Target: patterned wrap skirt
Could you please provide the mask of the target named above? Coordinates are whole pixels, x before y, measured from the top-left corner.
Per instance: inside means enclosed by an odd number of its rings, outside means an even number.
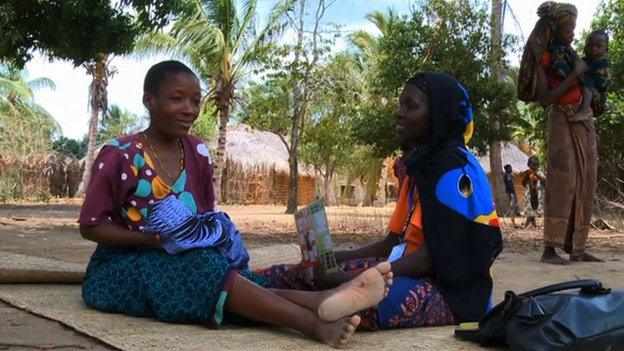
[[[239,274],[262,286],[266,286],[266,280],[249,272],[238,272],[230,267],[225,259],[214,248],[189,250],[177,255],[170,255],[163,251],[128,249],[98,245],[89,263],[82,285],[82,297],[87,306],[104,312],[117,313],[139,317],[151,317],[165,322],[202,324],[216,327],[223,321],[237,320],[238,316],[224,315],[224,305],[235,274]]]

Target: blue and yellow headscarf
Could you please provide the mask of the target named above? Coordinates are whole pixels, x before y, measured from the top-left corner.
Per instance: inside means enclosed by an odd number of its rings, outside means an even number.
[[[417,150],[406,162],[409,174],[415,177],[423,214],[423,229],[425,240],[435,271],[439,289],[454,313],[458,322],[479,320],[486,311],[492,290],[492,282],[489,272],[492,263],[502,249],[502,239],[488,178],[476,158],[466,149],[466,143],[471,137],[474,130],[473,113],[467,89],[456,79],[444,73],[424,72],[413,77],[406,83],[415,85],[427,95],[432,122],[432,136],[427,144]]]

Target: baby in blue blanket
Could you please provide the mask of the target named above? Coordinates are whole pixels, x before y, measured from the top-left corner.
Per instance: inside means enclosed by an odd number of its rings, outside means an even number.
[[[248,270],[249,255],[242,241],[242,236],[227,214],[223,212],[209,212],[195,215],[180,201],[173,194],[156,203],[149,212],[145,233],[162,235],[162,245],[167,253],[174,254],[196,248],[206,248],[213,247],[218,249],[222,255],[234,269]]]

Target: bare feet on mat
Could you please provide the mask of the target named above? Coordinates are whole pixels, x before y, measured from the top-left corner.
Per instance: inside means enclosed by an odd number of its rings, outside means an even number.
[[[540,260],[545,263],[557,265],[568,265],[571,263],[570,262],[558,255],[553,247],[546,246]]]
[[[357,312],[376,305],[386,296],[393,277],[391,270],[391,266],[389,262],[382,262],[376,266],[366,270],[350,281],[334,289],[327,291],[327,296],[318,306],[317,313],[320,318],[326,321],[334,321]]]
[[[586,262],[605,262],[604,260],[586,252],[583,253],[574,255],[570,255],[570,261],[579,262],[583,261]]]
[[[322,342],[336,348],[341,348],[347,345],[361,321],[360,317],[356,315],[342,318],[333,322],[328,322],[320,321],[315,331],[315,337]]]

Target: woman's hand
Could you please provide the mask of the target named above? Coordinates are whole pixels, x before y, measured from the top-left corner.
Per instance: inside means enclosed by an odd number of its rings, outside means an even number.
[[[149,241],[147,242],[147,246],[156,250],[164,251],[164,247],[162,245],[162,237],[159,233],[154,235],[148,235]]]
[[[352,279],[352,276],[348,274],[342,270],[338,268],[338,272],[326,273],[319,263],[314,269],[314,284],[315,286],[324,290],[336,287]]]
[[[349,260],[348,256],[348,252],[344,251],[336,251],[335,254],[336,261],[337,263],[341,263]]]
[[[584,60],[576,59],[573,70],[574,74],[577,76],[581,74],[587,70],[587,65]]]

